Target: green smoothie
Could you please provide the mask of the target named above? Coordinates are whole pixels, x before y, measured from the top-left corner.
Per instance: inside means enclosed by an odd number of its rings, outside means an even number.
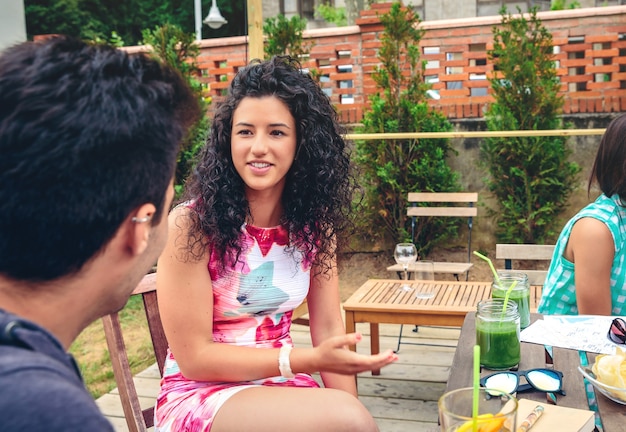
[[[517,304],[520,317],[520,326],[522,330],[530,325],[530,292],[528,287],[520,287],[519,290],[517,286],[510,292],[509,299]],[[506,289],[500,289],[495,283],[492,287],[492,298],[499,298],[504,299],[506,294]]]
[[[518,364],[520,360],[520,348],[519,331],[515,322],[506,322],[502,323],[496,322],[477,322],[476,337],[477,343],[480,347],[480,362],[482,366],[491,369],[508,369]]]

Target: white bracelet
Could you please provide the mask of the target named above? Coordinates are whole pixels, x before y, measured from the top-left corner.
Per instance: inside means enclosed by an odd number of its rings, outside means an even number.
[[[282,377],[287,378],[294,378],[295,376],[291,369],[289,356],[292,349],[292,345],[284,345],[280,348],[278,360],[279,370]]]

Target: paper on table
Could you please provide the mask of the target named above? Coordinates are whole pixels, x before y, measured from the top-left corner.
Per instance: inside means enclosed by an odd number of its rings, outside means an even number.
[[[606,337],[611,321],[616,317],[610,316],[580,315],[546,315],[543,320],[538,320],[525,329],[520,334],[520,341],[534,343],[603,354],[615,354],[617,346]]]

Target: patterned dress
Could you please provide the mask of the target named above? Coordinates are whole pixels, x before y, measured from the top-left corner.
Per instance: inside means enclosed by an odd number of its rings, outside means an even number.
[[[213,338],[215,342],[258,348],[277,348],[285,344],[293,345],[289,332],[293,310],[304,300],[309,290],[311,264],[297,251],[293,254],[286,250],[289,243],[289,236],[285,227],[261,228],[245,225],[241,228],[245,246],[238,261],[228,263],[225,271],[219,273],[218,258],[211,253],[208,268],[212,282],[214,306],[213,311]],[[253,381],[237,382],[194,381],[183,377],[172,353],[168,351],[155,412],[155,430],[161,432],[198,431],[210,431],[214,417],[221,406],[227,399],[239,391],[250,387],[268,386],[320,387],[309,374],[298,374],[292,379],[275,376]]]
[[[576,301],[574,264],[566,259],[563,255],[575,222],[584,217],[591,217],[604,223],[610,231],[614,241],[615,249],[610,282],[611,289],[612,315],[626,316],[626,208],[621,205],[618,194],[611,197],[600,195],[595,201],[584,208],[568,221],[558,238],[544,286],[538,312],[551,315],[553,314],[578,315],[578,309]]]

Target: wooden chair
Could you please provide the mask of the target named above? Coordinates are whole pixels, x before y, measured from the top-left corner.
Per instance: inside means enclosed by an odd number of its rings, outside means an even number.
[[[552,258],[555,247],[555,245],[518,244],[496,244],[496,259],[505,260],[505,270],[519,270],[527,274],[530,285],[543,285],[547,274],[547,270],[537,270],[513,269],[512,260],[540,260],[549,262]]]
[[[294,311],[292,315],[292,323],[297,324],[306,325],[304,326],[309,326],[308,310],[308,304],[306,298]]]
[[[473,217],[477,216],[477,208],[478,194],[473,192],[414,192],[408,194],[408,201],[410,205],[406,215],[411,217],[411,232],[412,242],[415,243],[416,231],[416,222],[418,217],[467,217],[468,233],[467,262],[434,262],[434,273],[451,273],[458,281],[460,274],[465,273],[465,280],[469,279],[469,271],[473,265],[471,261],[471,237],[473,225]],[[402,342],[403,325],[401,325],[395,352],[399,352],[401,344],[416,344],[409,342]],[[387,267],[387,271],[397,271],[399,278],[403,267],[397,264]],[[414,326],[413,332],[418,332],[418,326]],[[412,269],[409,265],[409,274]],[[425,203],[429,205],[417,205]]]
[[[118,313],[113,313],[102,318],[106,339],[125,417],[130,432],[144,432],[154,425],[154,406],[145,409],[141,408],[130,367],[119,318]],[[161,322],[157,301],[156,284],[156,273],[152,273],[145,276],[135,289],[132,295],[139,295],[143,296],[143,302],[154,351],[160,374],[162,375],[168,346]]]
[[[154,426],[154,406],[145,409],[141,408],[129,362],[118,313],[113,313],[102,318],[105,335],[111,359],[114,374],[129,432],[144,432]],[[162,376],[168,345],[162,325],[157,301],[156,282],[156,273],[146,274],[131,295],[139,295],[143,296],[143,302],[155,356],[158,366],[159,372]],[[308,315],[308,306],[306,300],[295,309],[291,320],[297,324],[309,325]]]
[[[458,281],[460,274],[465,273],[467,281],[469,276],[469,271],[472,266],[471,259],[471,238],[473,223],[473,217],[477,216],[477,208],[478,194],[470,192],[447,193],[441,192],[414,192],[408,194],[408,201],[410,206],[407,210],[407,214],[411,219],[411,230],[412,242],[415,242],[416,230],[416,219],[419,217],[467,217],[468,233],[467,262],[435,262],[435,273],[452,273]],[[399,263],[391,266],[387,267],[387,271],[395,271],[400,275],[402,267]],[[430,204],[426,206],[417,206],[422,203]]]

